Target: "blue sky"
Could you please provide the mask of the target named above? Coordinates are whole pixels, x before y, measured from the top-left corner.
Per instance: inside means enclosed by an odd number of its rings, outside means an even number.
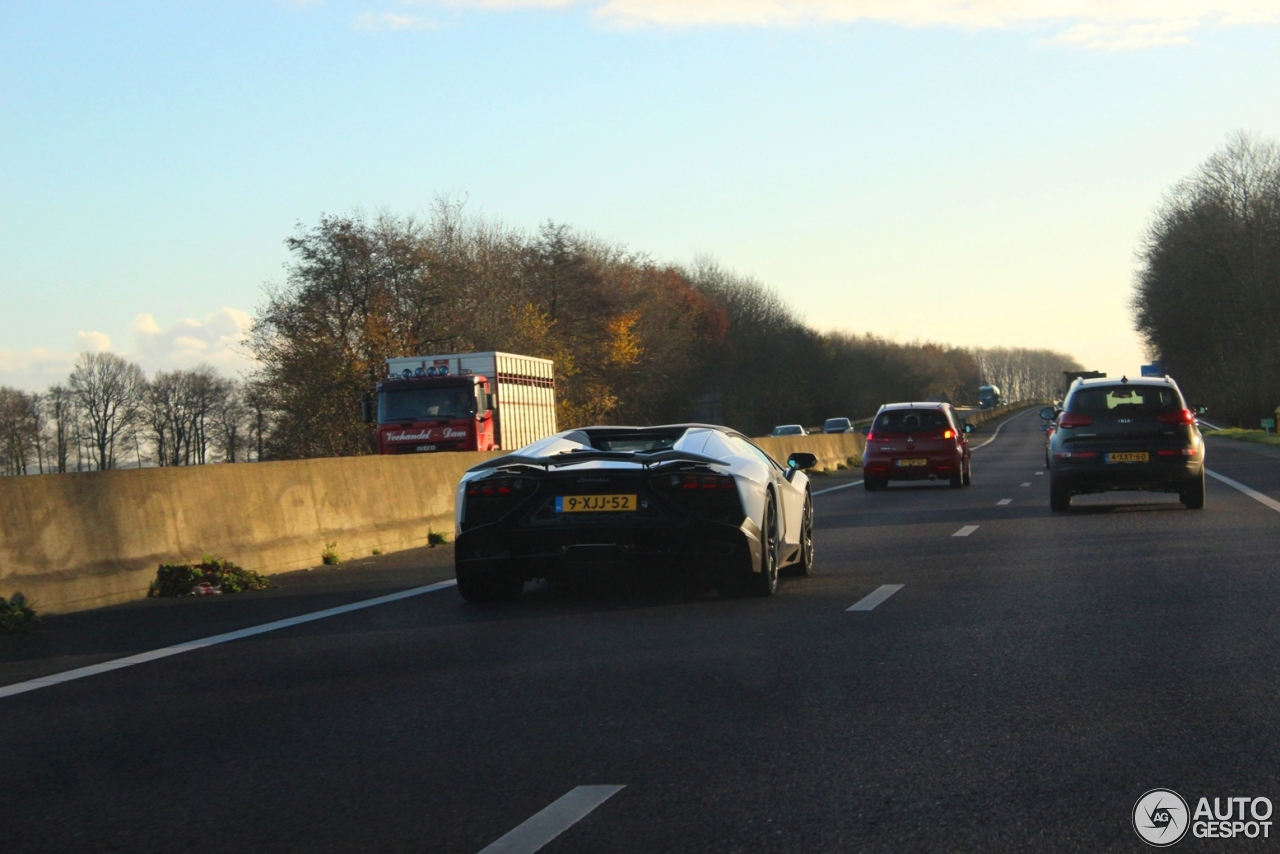
[[[10,2],[0,7],[0,383],[36,389],[64,375],[77,349],[110,347],[156,370],[207,359],[232,372],[246,365],[236,345],[268,282],[282,279],[286,236],[326,212],[424,213],[438,194],[465,196],[470,211],[526,230],[553,219],[674,263],[706,254],[777,289],[814,326],[973,345],[1048,346],[1072,352],[1091,368],[1133,372],[1142,357],[1126,308],[1141,237],[1163,193],[1239,129],[1280,138],[1280,3],[1239,0],[585,0],[453,0],[449,2]]]

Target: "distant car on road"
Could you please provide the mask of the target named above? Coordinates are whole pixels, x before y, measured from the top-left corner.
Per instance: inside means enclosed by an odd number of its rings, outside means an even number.
[[[825,419],[822,430],[823,434],[835,434],[852,432],[853,428],[851,419],[843,417]]]
[[[684,424],[655,427],[590,427],[559,433],[504,456],[482,462],[466,471],[457,488],[455,566],[458,591],[470,602],[519,599],[526,579],[591,578],[627,568],[642,572],[683,573],[711,576],[720,588],[761,597],[774,593],[780,570],[808,576],[813,564],[813,502],[806,470],[817,464],[815,454],[794,452],[783,467],[743,435],[715,425]]]
[[[971,484],[971,459],[967,434],[973,430],[971,425],[961,423],[948,403],[917,402],[888,404],[880,408],[869,431],[863,456],[864,488],[869,491],[886,488],[892,480],[926,480],[947,479],[953,488]]]
[[[808,431],[800,424],[790,424],[788,425],[781,425],[777,426],[771,431],[770,435],[775,437],[780,436],[803,435],[808,435]]]
[[[1060,412],[1049,406],[1039,412],[1043,419],[1056,421],[1049,443],[1050,504],[1053,511],[1068,511],[1073,495],[1123,490],[1176,492],[1187,509],[1203,509],[1205,498],[1204,442],[1195,417],[1208,411],[1203,407],[1188,407],[1176,383],[1168,377],[1134,379],[1122,377],[1119,381],[1105,378],[1075,380]]]

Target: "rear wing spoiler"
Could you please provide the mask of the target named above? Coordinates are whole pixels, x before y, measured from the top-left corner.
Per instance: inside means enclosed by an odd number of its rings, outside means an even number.
[[[525,456],[517,454],[506,455],[487,460],[469,468],[468,473],[493,469],[517,467],[534,467],[549,471],[553,468],[578,464],[586,462],[609,461],[639,464],[646,468],[666,463],[684,462],[705,465],[726,465],[724,461],[697,453],[673,450],[644,452],[602,451],[592,449],[567,451],[548,457]]]

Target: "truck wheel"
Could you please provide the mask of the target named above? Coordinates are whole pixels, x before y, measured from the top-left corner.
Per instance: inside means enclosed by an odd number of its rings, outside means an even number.
[[[1051,477],[1050,482],[1050,502],[1051,510],[1055,512],[1063,512],[1069,510],[1072,496],[1070,491]]]
[[[1183,488],[1179,493],[1181,501],[1187,509],[1194,510],[1203,509],[1205,502],[1205,476],[1202,470],[1200,477]]]

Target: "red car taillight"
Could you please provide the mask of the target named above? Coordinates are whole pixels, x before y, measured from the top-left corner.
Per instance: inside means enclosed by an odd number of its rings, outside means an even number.
[[[1163,413],[1158,416],[1158,420],[1162,423],[1170,425],[1191,425],[1195,424],[1195,415],[1187,407],[1180,410]]]
[[[1059,416],[1058,423],[1059,426],[1068,428],[1091,425],[1094,422],[1091,416],[1076,413],[1064,412]]]

